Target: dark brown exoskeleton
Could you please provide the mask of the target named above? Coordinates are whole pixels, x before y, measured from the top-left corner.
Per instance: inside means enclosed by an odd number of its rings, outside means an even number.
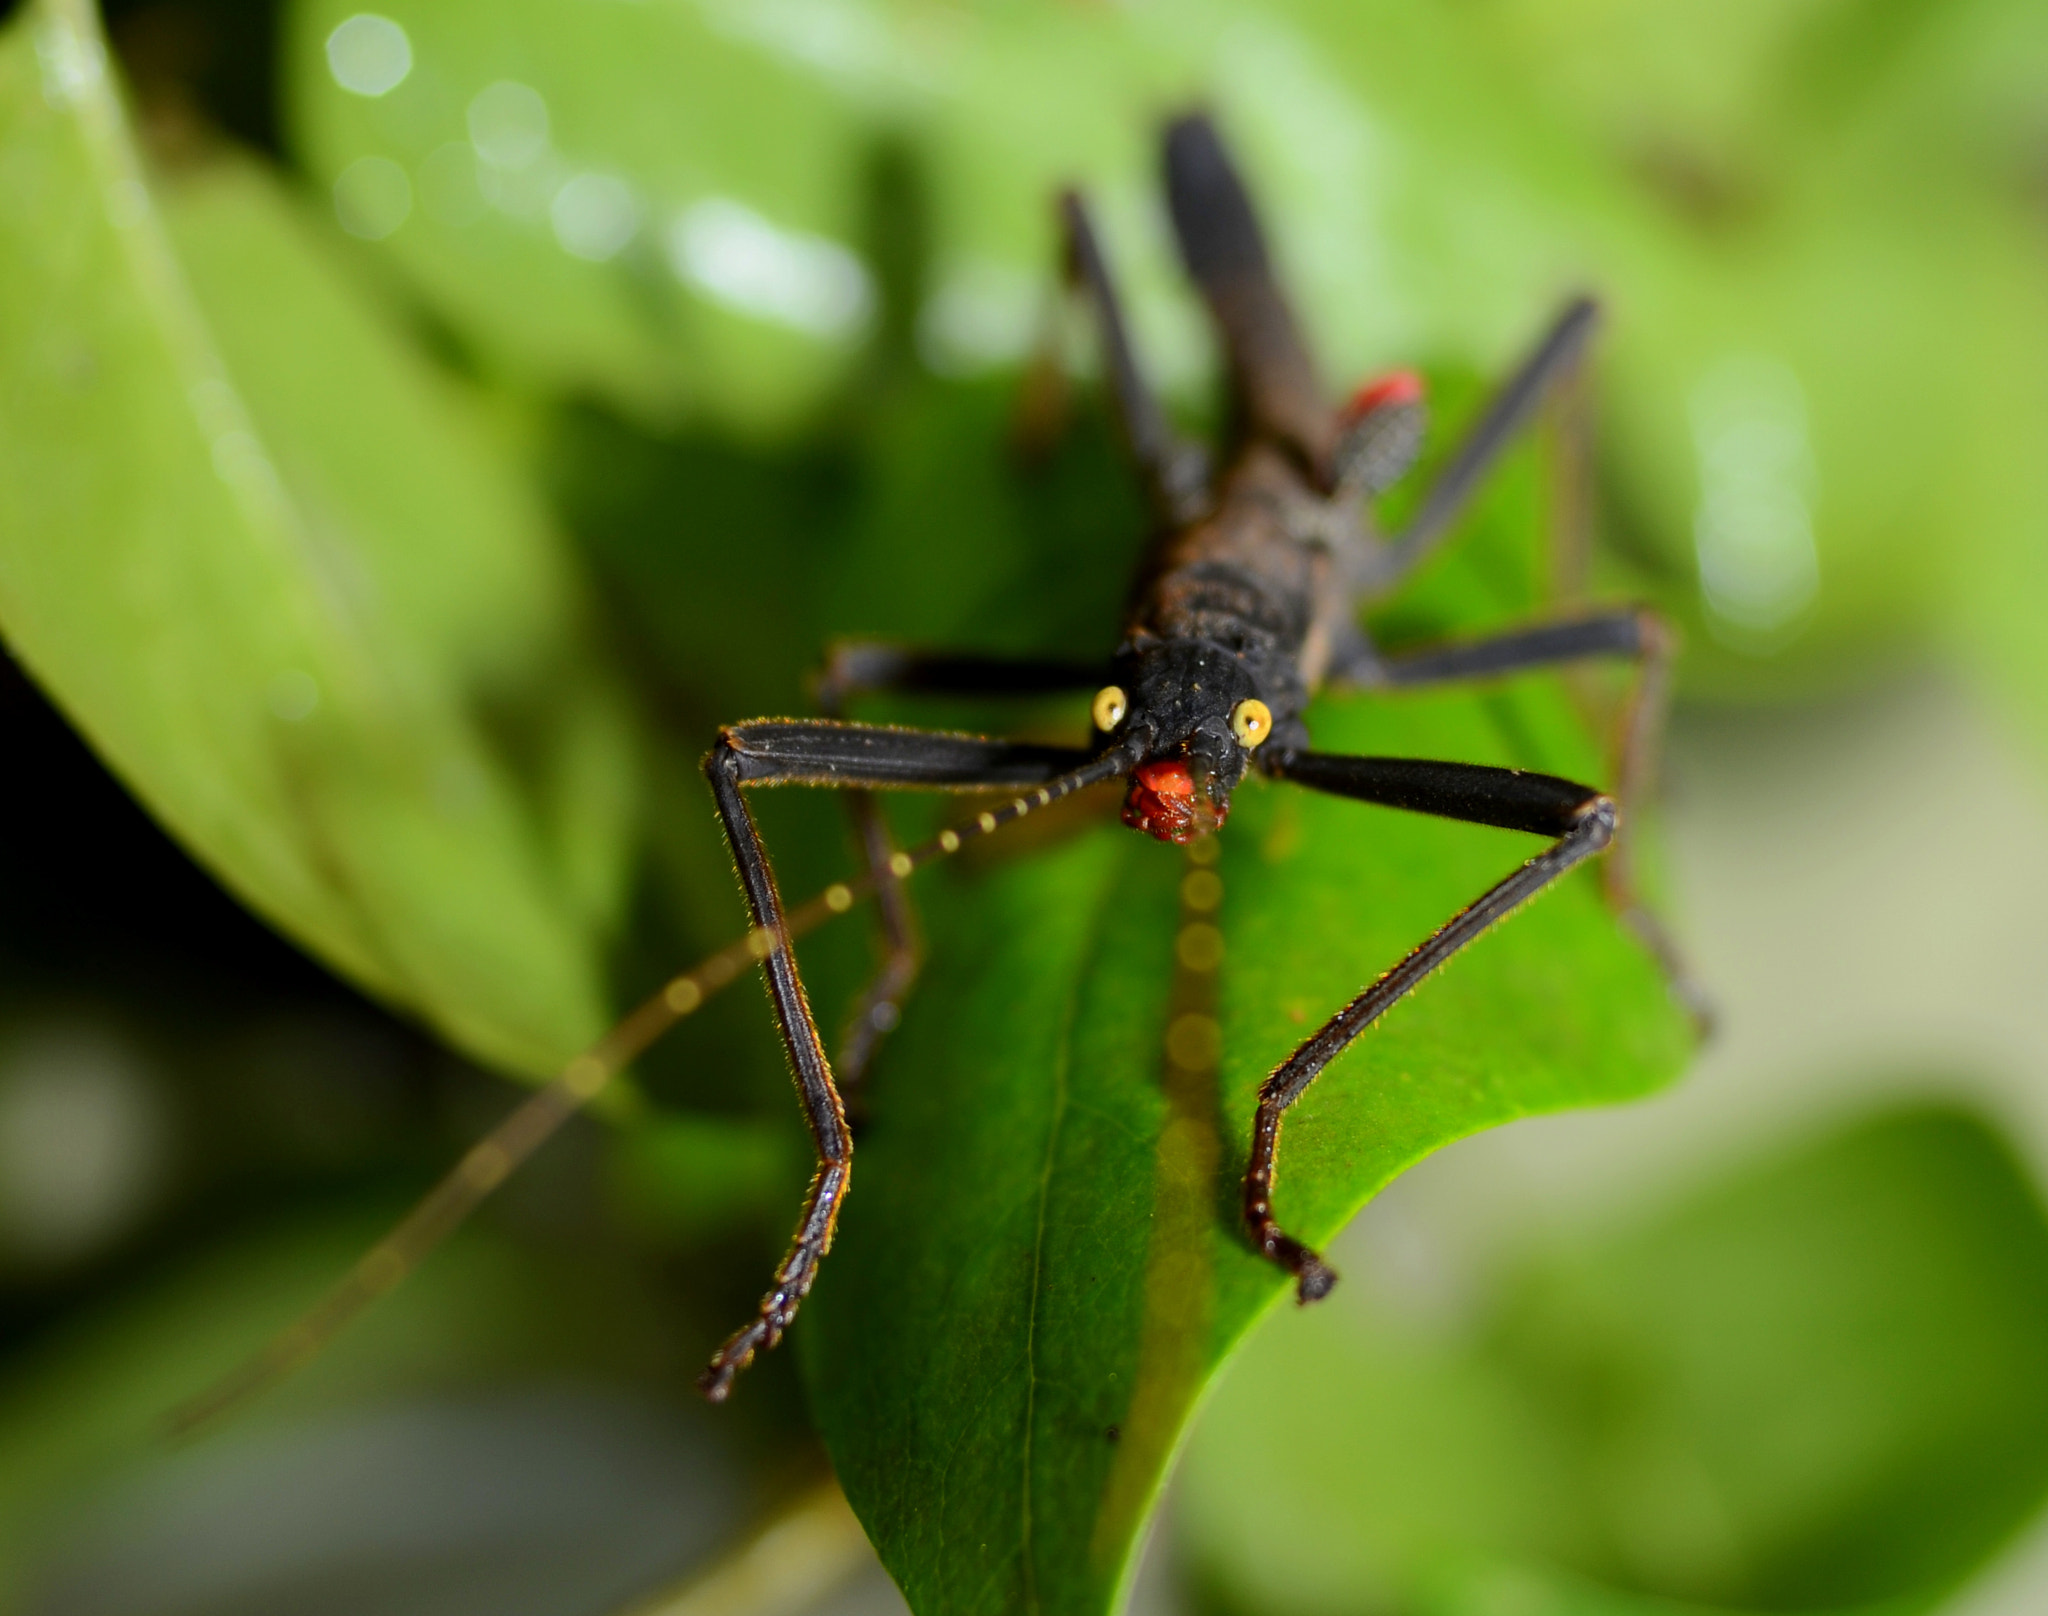
[[[1408,376],[1387,377],[1338,410],[1327,403],[1272,269],[1248,196],[1210,121],[1190,115],[1166,129],[1163,166],[1181,256],[1205,298],[1229,360],[1232,414],[1228,451],[1217,461],[1176,438],[1136,368],[1110,276],[1080,198],[1061,200],[1070,277],[1095,306],[1114,405],[1159,529],[1135,588],[1124,640],[1107,666],[997,660],[856,642],[835,648],[821,685],[828,712],[862,691],[1019,695],[1095,687],[1093,744],[1080,750],[827,720],[751,722],[725,729],[705,765],[765,953],[767,982],[820,1158],[793,1244],[756,1316],[718,1350],[699,1385],[719,1401],[756,1352],[778,1342],[814,1279],[847,1187],[852,1148],[843,1105],[798,973],[774,876],[744,796],[751,785],[802,784],[849,788],[878,897],[888,957],[859,1005],[840,1060],[839,1082],[857,1083],[915,975],[918,947],[901,880],[921,864],[1089,785],[1126,778],[1125,823],[1167,842],[1191,842],[1224,824],[1233,790],[1250,769],[1321,792],[1550,837],[1550,845],[1455,917],[1335,1015],[1274,1070],[1262,1088],[1243,1191],[1245,1229],[1258,1250],[1294,1274],[1302,1302],[1326,1295],[1336,1275],[1275,1222],[1271,1200],[1281,1117],[1326,1065],[1388,1007],[1490,924],[1617,838],[1618,808],[1608,793],[1552,776],[1451,762],[1331,755],[1313,751],[1303,711],[1320,686],[1414,687],[1601,658],[1631,659],[1640,669],[1621,731],[1620,795],[1642,789],[1659,719],[1671,642],[1654,615],[1635,608],[1581,614],[1402,657],[1380,655],[1359,628],[1360,607],[1395,590],[1442,538],[1501,449],[1575,370],[1598,317],[1591,301],[1574,301],[1495,397],[1398,537],[1376,531],[1368,502],[1410,467],[1422,433],[1419,386]],[[1015,793],[1009,801],[911,851],[893,849],[869,792],[905,788]],[[1681,983],[1662,933],[1634,900],[1621,859],[1608,858],[1608,893]]]

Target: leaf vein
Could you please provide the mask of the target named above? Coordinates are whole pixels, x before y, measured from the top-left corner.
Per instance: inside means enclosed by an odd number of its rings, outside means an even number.
[[[1079,968],[1069,977],[1055,1053],[1052,1113],[1040,1178],[1025,1345],[1026,1390],[1022,1450],[1020,1533],[1025,1610],[1039,1610],[1032,1550],[1033,1512],[1033,1461],[1036,1391],[1038,1380],[1036,1350],[1049,1199],[1060,1134],[1069,1106],[1069,1084],[1074,1032],[1081,988],[1089,973]],[[1098,950],[1102,923],[1116,882],[1112,876],[1101,883],[1089,920],[1086,945],[1076,954],[1079,961],[1091,960]]]

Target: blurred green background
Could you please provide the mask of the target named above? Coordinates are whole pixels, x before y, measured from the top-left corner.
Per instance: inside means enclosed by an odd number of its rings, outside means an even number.
[[[2027,1612],[2048,1604],[2048,1019],[2041,1013],[2048,881],[2048,12],[2019,0],[1469,0],[1460,4],[857,4],[850,0],[152,1],[90,6],[17,0],[0,54],[0,707],[8,861],[0,881],[0,1608],[30,1612],[611,1612],[683,1586],[703,1611],[900,1610],[888,1577],[844,1529],[797,1543],[789,1587],[700,1578],[826,1473],[791,1351],[768,1357],[714,1417],[687,1384],[775,1257],[804,1164],[774,1041],[751,990],[719,999],[635,1072],[635,1119],[575,1124],[418,1277],[295,1381],[204,1442],[173,1449],[154,1421],[292,1315],[512,1099],[632,1000],[732,934],[738,910],[693,763],[718,721],[802,709],[820,644],[839,631],[1087,655],[1111,636],[1142,517],[1085,385],[1066,436],[1036,463],[1017,453],[1018,398],[1052,301],[1051,191],[1085,182],[1126,279],[1144,355],[1180,417],[1212,418],[1214,353],[1176,272],[1152,177],[1158,119],[1199,100],[1240,148],[1330,382],[1421,363],[1451,422],[1571,289],[1603,294],[1595,593],[1657,600],[1688,636],[1656,845],[1660,889],[1721,1009],[1720,1033],[1673,1089],[1629,1107],[1524,1120],[1437,1154],[1379,1196],[1333,1248],[1347,1283],[1324,1308],[1271,1315],[1210,1388],[1135,1579],[1142,1612]],[[793,797],[761,808],[791,894],[844,873],[837,810]],[[834,929],[804,954],[829,1020],[866,958],[857,929]],[[1446,574],[1389,615],[1390,633],[1450,629],[1475,586]],[[1528,455],[1483,521],[1535,541],[1543,468]]]

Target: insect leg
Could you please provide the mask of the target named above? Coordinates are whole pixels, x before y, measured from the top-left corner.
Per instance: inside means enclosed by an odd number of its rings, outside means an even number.
[[[1485,929],[1613,840],[1618,815],[1613,801],[1593,789],[1554,776],[1468,764],[1301,753],[1275,759],[1268,772],[1319,791],[1432,815],[1552,836],[1553,844],[1460,912],[1334,1016],[1273,1071],[1261,1088],[1243,1189],[1243,1216],[1256,1249],[1296,1276],[1299,1301],[1319,1300],[1335,1284],[1336,1274],[1313,1252],[1284,1232],[1273,1216],[1272,1199],[1281,1119],[1322,1070],[1385,1011]]]
[[[1121,773],[1128,761],[1116,750],[1091,758],[1088,752],[988,740],[978,737],[817,721],[764,721],[727,728],[705,761],[705,772],[739,870],[773,1006],[819,1160],[792,1243],[754,1317],[721,1346],[697,1384],[709,1400],[721,1402],[758,1351],[774,1347],[792,1320],[828,1248],[851,1170],[852,1142],[841,1100],[792,951],[774,874],[742,788],[755,785],[796,784],[873,789],[1021,789],[1015,801],[914,851],[892,854],[891,871],[900,878],[925,861],[1082,787]]]
[[[968,653],[920,650],[880,641],[844,640],[832,644],[816,685],[818,700],[828,716],[841,717],[847,701],[862,694],[897,693],[966,696],[1030,696],[1091,689],[1107,677],[1105,664],[1056,658],[1001,658]]]
[[[832,718],[843,718],[847,702],[856,695],[889,691],[980,696],[1023,696],[1093,688],[1107,676],[1101,665],[1048,659],[999,659],[972,654],[919,651],[883,642],[841,641],[831,647],[816,687],[821,707]],[[845,793],[856,839],[874,882],[883,961],[855,1004],[839,1047],[837,1073],[841,1093],[852,1101],[881,1041],[900,1019],[901,1007],[920,970],[922,951],[913,904],[891,865],[897,850],[873,793],[853,788]]]
[[[1569,303],[1533,351],[1499,389],[1423,498],[1421,505],[1369,582],[1372,593],[1384,593],[1413,571],[1436,547],[1499,457],[1544,399],[1574,372],[1600,319],[1599,305],[1591,298],[1580,297]]]
[[[1272,267],[1263,234],[1245,186],[1212,121],[1198,113],[1174,120],[1165,131],[1163,156],[1169,209],[1185,267],[1199,287],[1227,351],[1234,403],[1246,419],[1241,424],[1286,444],[1318,481],[1328,477],[1337,421],[1323,397],[1312,361]]]
[[[1084,290],[1094,309],[1115,412],[1155,517],[1170,528],[1184,526],[1200,517],[1208,503],[1208,469],[1206,453],[1176,435],[1138,367],[1130,342],[1119,296],[1084,201],[1072,191],[1063,194],[1059,202],[1068,280]]]
[[[1676,636],[1660,615],[1645,607],[1629,607],[1529,625],[1482,639],[1452,642],[1403,655],[1381,657],[1370,651],[1332,677],[1370,688],[1411,688],[1499,677],[1599,658],[1625,659],[1636,663],[1636,674],[1618,716],[1613,747],[1619,800],[1631,804],[1646,802],[1653,790],[1667,707]],[[1660,962],[1673,992],[1703,1034],[1712,1028],[1712,1007],[1663,923],[1642,901],[1636,884],[1633,835],[1622,829],[1601,868],[1607,902]]]

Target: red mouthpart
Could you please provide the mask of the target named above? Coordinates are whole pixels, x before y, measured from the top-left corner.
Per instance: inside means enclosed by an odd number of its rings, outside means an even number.
[[[1418,373],[1410,370],[1402,370],[1386,374],[1361,385],[1352,396],[1346,408],[1346,414],[1354,420],[1382,407],[1420,403],[1424,395],[1424,384]]]
[[[1135,769],[1123,811],[1123,823],[1165,842],[1183,845],[1221,826],[1228,809],[1218,809],[1196,787],[1185,762],[1164,759]]]

